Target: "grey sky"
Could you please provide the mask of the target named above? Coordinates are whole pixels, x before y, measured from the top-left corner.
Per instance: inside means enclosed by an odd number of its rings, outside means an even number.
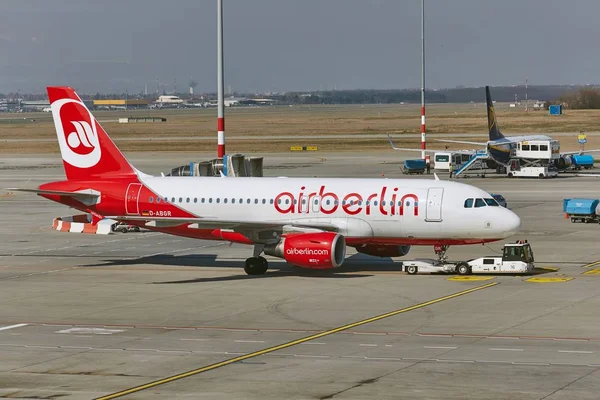
[[[142,92],[146,83],[150,92],[155,92],[157,77],[163,90],[172,91],[175,78],[178,91],[185,91],[190,77],[199,82],[196,92],[216,91],[216,0],[154,0],[132,1],[63,0],[39,1],[5,0],[0,5],[0,91],[43,92],[48,85],[71,85],[82,91],[119,91]],[[369,88],[420,88],[420,0],[224,0],[225,54],[225,85],[237,91],[274,91]],[[583,84],[599,82],[600,0],[425,0],[426,22],[427,88],[523,84],[526,76],[531,84]]]

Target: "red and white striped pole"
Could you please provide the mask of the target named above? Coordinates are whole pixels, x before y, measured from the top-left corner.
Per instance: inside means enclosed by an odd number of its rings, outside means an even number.
[[[426,156],[426,136],[425,113],[425,48],[424,7],[424,0],[421,0],[422,16],[421,20],[422,24],[421,30],[422,36],[422,69],[421,102],[421,155],[423,160],[428,160],[429,156]]]
[[[218,147],[217,158],[223,159],[225,152],[225,134],[224,111],[224,97],[223,56],[223,7],[222,0],[218,0],[218,20],[217,27],[218,31],[217,56],[218,64],[217,68],[218,82]]]

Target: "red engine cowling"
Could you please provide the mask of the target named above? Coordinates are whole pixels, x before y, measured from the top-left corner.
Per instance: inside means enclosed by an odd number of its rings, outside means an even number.
[[[398,257],[407,255],[411,249],[411,245],[385,245],[368,244],[364,245],[355,247],[358,252],[361,253],[373,256],[382,257]]]
[[[267,245],[264,249],[265,254],[283,258],[289,263],[301,267],[311,269],[326,269],[339,267],[344,261],[346,253],[345,239],[342,235],[331,232],[320,232],[318,233],[292,234],[285,237],[278,243],[274,245]]]

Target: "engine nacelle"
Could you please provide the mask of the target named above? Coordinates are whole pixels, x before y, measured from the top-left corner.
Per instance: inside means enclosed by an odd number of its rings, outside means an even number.
[[[411,249],[411,245],[385,245],[368,244],[364,245],[355,247],[358,252],[361,253],[373,256],[382,257],[398,257],[407,255]]]
[[[555,164],[557,168],[562,170],[566,169],[572,165],[573,164],[573,160],[572,156],[568,155],[564,156],[562,156],[555,161]]]
[[[265,254],[285,259],[289,263],[303,268],[314,269],[326,269],[339,267],[344,261],[346,253],[346,246],[344,237],[339,234],[331,232],[314,233],[292,234],[285,237],[277,244],[265,246],[264,251]]]

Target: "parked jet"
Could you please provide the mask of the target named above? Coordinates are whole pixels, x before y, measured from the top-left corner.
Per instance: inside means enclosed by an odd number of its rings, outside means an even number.
[[[338,268],[344,262],[347,246],[355,247],[358,252],[381,257],[405,256],[413,245],[441,246],[475,244],[500,240],[516,233],[520,226],[520,218],[511,211],[498,205],[491,194],[473,186],[449,181],[416,179],[295,178],[211,177],[164,177],[147,175],[131,165],[115,145],[72,88],[68,87],[48,87],[48,93],[67,180],[43,184],[36,189],[10,189],[32,192],[59,203],[92,214],[94,223],[106,217],[152,230],[192,238],[226,241],[254,246],[253,256],[245,261],[245,271],[249,274],[264,274],[269,266],[262,254],[283,258],[290,264],[309,269]]]
[[[489,86],[486,86],[486,99],[488,126],[489,140],[487,143],[451,140],[437,140],[443,142],[459,143],[483,146],[487,146],[487,151],[491,158],[498,163],[503,165],[507,165],[511,158],[511,151],[516,147],[518,143],[526,142],[545,141],[550,142],[554,141],[559,149],[559,142],[546,135],[534,135],[504,136],[501,132],[498,126],[494,107]],[[555,165],[560,169],[564,169],[573,164],[571,156],[575,154],[582,154],[584,151],[571,151],[569,152],[559,152],[558,158],[555,161]],[[600,149],[587,150],[584,152],[598,152]]]
[[[435,139],[440,142],[466,144],[476,146],[486,147],[489,158],[495,162],[502,165],[507,166],[511,158],[514,158],[514,151],[518,143],[535,141],[554,142],[555,148],[549,149],[549,151],[558,151],[560,145],[557,141],[546,135],[532,135],[504,136],[499,129],[489,86],[486,86],[486,99],[489,141],[485,142],[480,142],[444,139]],[[563,170],[573,164],[571,156],[575,154],[581,154],[583,151],[572,151],[570,152],[560,152],[558,156],[555,160],[556,167]],[[399,148],[395,147],[389,134],[388,137],[393,149],[405,151],[422,151],[421,149],[411,148]],[[429,149],[425,152],[439,152],[445,150],[439,149]],[[587,150],[584,152],[598,152],[600,149],[595,150]],[[488,163],[488,167],[493,168],[493,163]],[[452,151],[455,153],[466,153],[463,151]]]

